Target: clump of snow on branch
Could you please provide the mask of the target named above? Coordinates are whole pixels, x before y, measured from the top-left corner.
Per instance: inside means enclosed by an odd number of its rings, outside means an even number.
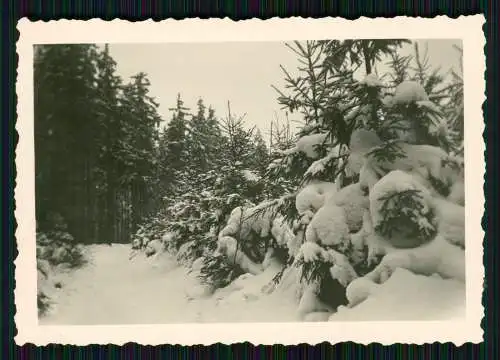
[[[465,207],[443,199],[435,198],[433,200],[433,206],[438,223],[438,233],[446,240],[452,244],[465,248],[465,225],[464,221],[465,217]]]
[[[296,199],[296,208],[299,214],[303,214],[309,211],[315,212],[322,207],[324,203],[327,196],[332,196],[337,191],[338,185],[334,183],[328,182],[316,182],[306,186],[297,194]]]
[[[273,220],[272,224],[271,233],[273,237],[276,241],[279,246],[285,246],[289,249],[293,249],[294,247],[295,236],[293,232],[282,216],[279,216]]]
[[[428,101],[428,96],[425,90],[421,84],[415,81],[404,81],[396,87],[391,103],[394,105],[397,104],[405,104],[413,102],[422,101]]]
[[[324,172],[328,164],[337,159],[337,168],[341,168],[343,164],[343,159],[340,157],[347,152],[347,148],[337,145],[329,151],[329,153],[324,157],[313,162],[305,172],[304,177],[313,177],[320,173]]]
[[[336,193],[334,198],[335,204],[343,209],[346,223],[350,233],[355,232],[361,229],[363,222],[363,215],[369,207],[369,198],[363,192],[359,183],[354,183],[343,188]]]
[[[242,174],[246,180],[252,182],[256,182],[260,180],[260,177],[252,171],[247,169],[243,170],[242,169]]]
[[[236,239],[232,237],[228,236],[220,236],[218,242],[217,252],[224,254],[228,259],[233,259],[234,263],[238,265],[246,272],[253,274],[259,274],[263,270],[261,265],[256,263],[249,258],[244,252],[238,249],[238,243]]]
[[[345,216],[344,209],[334,204],[329,204],[327,203],[319,209],[313,217],[305,232],[306,241],[315,243],[318,242],[325,246],[333,246],[344,250],[348,244],[350,239],[349,234],[349,230]]]
[[[325,143],[328,135],[328,133],[316,133],[318,134],[305,135],[298,139],[295,146],[283,152],[286,156],[297,152],[302,152],[308,157],[313,159],[318,157],[317,147]]]

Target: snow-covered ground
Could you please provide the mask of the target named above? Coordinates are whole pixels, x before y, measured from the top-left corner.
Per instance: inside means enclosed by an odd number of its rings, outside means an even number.
[[[246,275],[236,281],[227,288],[208,296],[203,296],[202,288],[193,274],[189,274],[187,269],[176,264],[175,259],[166,254],[156,258],[146,258],[141,254],[129,261],[130,246],[116,245],[95,245],[87,248],[90,259],[89,265],[70,273],[59,275],[58,279],[62,284],[62,288],[56,289],[50,294],[55,305],[48,314],[40,319],[40,324],[90,325],[105,324],[148,324],[190,322],[267,322],[298,321],[297,304],[293,298],[279,291],[269,294],[262,293],[262,289],[272,278],[279,269],[272,266],[258,276]],[[463,317],[465,309],[465,289],[463,283],[432,277],[416,276],[404,270],[397,270],[388,282],[378,287],[366,301],[350,309],[342,309],[331,317],[331,321],[362,320],[439,320]]]
[[[100,324],[140,324],[190,322],[214,322],[265,321],[271,319],[275,321],[294,321],[294,303],[286,308],[282,299],[270,295],[259,299],[261,288],[274,276],[274,272],[262,274],[257,278],[248,277],[224,291],[207,298],[200,297],[200,286],[194,275],[189,274],[187,269],[176,264],[175,259],[166,254],[156,258],[146,258],[141,254],[129,261],[130,246],[114,244],[93,246],[89,248],[90,261],[88,265],[59,279],[63,284],[62,288],[52,294],[55,305],[48,314],[40,319],[40,324],[77,324],[81,325]]]

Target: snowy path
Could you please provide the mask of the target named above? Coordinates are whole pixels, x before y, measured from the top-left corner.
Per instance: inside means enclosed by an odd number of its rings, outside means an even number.
[[[90,264],[76,271],[57,276],[64,286],[50,295],[57,305],[44,317],[39,320],[41,324],[93,325],[100,324],[149,324],[189,322],[270,322],[297,321],[297,305],[292,295],[276,291],[269,295],[263,294],[261,290],[279,270],[271,267],[259,276],[247,275],[209,297],[199,297],[200,287],[196,279],[182,267],[177,265],[174,259],[165,255],[155,260],[145,258],[141,254],[129,262],[130,248],[125,245],[99,245],[89,247]],[[433,277],[417,276],[405,270],[399,270],[383,285],[378,287],[376,292],[366,301],[351,309],[342,309],[331,317],[330,321],[389,320],[436,320],[463,317],[465,308],[465,289],[462,283]]]
[[[270,317],[276,321],[295,321],[292,304],[288,307],[282,305],[283,301],[276,297],[266,295],[264,299],[258,299],[261,288],[273,275],[257,277],[254,282],[247,281],[244,290],[236,288],[222,300],[215,296],[203,299],[190,299],[189,293],[197,289],[198,282],[187,273],[185,268],[178,266],[173,259],[165,256],[154,261],[145,258],[140,255],[129,262],[130,247],[123,245],[100,245],[89,247],[90,261],[88,265],[60,278],[64,286],[51,295],[57,305],[44,317],[40,319],[40,324],[69,324],[78,325],[105,324],[143,324],[184,322],[241,321],[269,321]]]

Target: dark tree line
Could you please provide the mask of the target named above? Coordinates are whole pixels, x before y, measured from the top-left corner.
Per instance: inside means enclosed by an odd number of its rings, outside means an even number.
[[[126,82],[116,75],[116,64],[111,57],[107,46],[102,50],[93,45],[50,45],[36,47],[34,72],[35,98],[36,204],[38,227],[42,230],[52,225],[50,220],[54,214],[60,214],[67,222],[69,231],[80,241],[125,241],[137,221],[154,206],[155,197],[150,194],[150,179],[154,172],[155,147],[160,119],[157,113],[157,105],[148,94],[149,82],[145,73],[139,73]]]

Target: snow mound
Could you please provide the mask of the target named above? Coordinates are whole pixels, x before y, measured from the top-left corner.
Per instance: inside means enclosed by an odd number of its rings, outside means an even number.
[[[160,253],[164,250],[164,243],[158,240],[153,240],[149,242],[148,242],[146,246],[145,251],[146,255],[149,256]]]
[[[299,321],[300,319],[296,313],[297,303],[293,297],[285,296],[283,292],[277,291],[268,294],[265,290],[272,280],[281,269],[277,264],[273,264],[264,271],[257,275],[252,275],[246,274],[241,276],[226,287],[216,291],[210,298],[195,302],[193,305],[199,309],[200,317],[200,322],[248,322],[289,321]]]
[[[405,269],[397,269],[389,280],[380,285],[365,282],[365,286],[359,286],[355,292],[353,287],[347,295],[356,302],[355,295],[360,299],[366,298],[366,300],[350,308],[340,307],[337,312],[330,317],[328,321],[370,321],[413,320],[417,321],[426,320],[449,320],[464,319],[466,307],[465,300],[466,289],[464,283],[454,280],[445,280],[436,275],[431,277],[416,275]]]
[[[392,99],[392,104],[405,104],[413,102],[422,101],[428,101],[428,96],[425,90],[422,85],[417,82],[413,81],[404,81],[396,87],[394,95]]]

